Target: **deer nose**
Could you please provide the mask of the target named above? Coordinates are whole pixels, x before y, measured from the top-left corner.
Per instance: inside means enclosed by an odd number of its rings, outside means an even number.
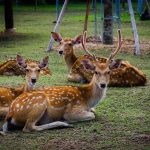
[[[101,88],[105,88],[106,86],[106,84],[105,83],[101,83],[100,86]]]
[[[59,54],[62,55],[63,53],[63,51],[59,51]]]
[[[31,81],[32,83],[36,83],[37,79],[36,81],[36,78],[32,78]]]

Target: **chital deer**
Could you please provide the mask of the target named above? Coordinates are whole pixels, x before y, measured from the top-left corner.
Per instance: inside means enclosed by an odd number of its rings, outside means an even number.
[[[75,53],[74,55],[73,45],[79,43],[80,43],[81,36],[78,36],[73,39],[63,39],[58,33],[54,32],[52,32],[52,35],[55,41],[59,42],[60,44],[59,54],[64,55],[64,58],[67,66],[69,70],[68,79],[68,81],[75,82],[79,82],[83,83],[90,82],[93,76],[93,72],[89,70],[86,70],[84,66],[81,64],[82,60],[87,59],[94,61],[93,57],[90,55],[83,55],[79,57],[76,57]],[[145,85],[147,81],[146,76],[144,73],[137,68],[130,64],[129,62],[117,59],[115,60],[113,60],[114,66],[112,69],[112,72],[110,78],[109,86],[127,87],[134,86],[140,86]],[[106,63],[107,59],[108,58],[100,57],[96,57],[97,60],[101,63]]]
[[[111,72],[111,68],[114,66],[111,60],[118,52],[122,45],[120,29],[119,32],[119,41],[118,47],[112,55],[108,59],[106,63],[100,63],[92,56],[96,60],[93,64],[89,59],[82,60],[82,63],[86,69],[90,70],[94,73],[93,77],[90,83],[85,85],[79,86],[59,86],[49,87],[44,89],[40,91],[35,91],[23,94],[16,98],[13,102],[10,107],[9,112],[6,117],[5,122],[2,128],[2,133],[7,132],[12,125],[19,126],[23,126],[23,131],[27,132],[34,131],[39,131],[56,127],[63,126],[69,126],[69,124],[59,121],[64,120],[68,122],[68,123],[84,121],[87,121],[95,119],[95,115],[91,109],[96,106],[99,102],[104,96],[106,91],[110,76]],[[83,38],[83,45],[85,45],[85,38]],[[83,37],[86,35],[85,32]]]
[[[24,59],[19,55],[18,54],[16,60],[18,64],[18,65],[26,70],[26,77],[25,75],[26,80],[26,84],[22,85],[21,87],[13,88],[4,87],[0,87],[0,117],[4,117],[7,113],[8,111],[8,107],[14,99],[24,92],[30,91],[35,89],[35,84],[38,80],[40,75],[41,68],[42,69],[47,66],[48,61],[48,57],[46,57],[39,63],[31,61],[33,62],[30,62],[26,63]]]
[[[60,48],[58,52],[59,54],[64,56],[64,59],[69,70],[70,71],[73,65],[77,59],[78,59],[74,53],[73,45],[74,46],[76,44],[81,43],[81,41],[82,35],[80,35],[76,37],[73,39],[69,38],[63,39],[59,34],[55,32],[51,32],[52,34],[52,38],[53,36],[54,40],[60,43]]]
[[[16,59],[10,59],[0,64],[0,75],[4,75],[11,76],[15,75],[17,76],[21,75],[25,76],[26,75],[26,71],[25,68],[21,67],[23,66],[18,65],[18,63]],[[40,72],[41,75],[51,75],[51,72],[49,68],[47,67],[43,68],[42,68]],[[37,63],[37,64],[40,62],[33,60],[28,59],[26,60],[25,61],[26,64],[33,63]]]

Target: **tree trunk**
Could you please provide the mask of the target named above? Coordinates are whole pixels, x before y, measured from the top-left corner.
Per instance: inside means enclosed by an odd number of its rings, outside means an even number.
[[[113,44],[113,22],[112,7],[112,0],[105,0],[104,3],[104,16],[103,31],[103,44]]]
[[[87,0],[86,3],[86,11],[85,18],[84,27],[84,31],[87,31],[88,22],[88,18],[90,10],[90,0]]]
[[[13,11],[12,0],[5,0],[4,3],[5,18],[5,31],[9,31],[7,32],[11,31],[10,32],[14,31],[14,27],[13,16]]]

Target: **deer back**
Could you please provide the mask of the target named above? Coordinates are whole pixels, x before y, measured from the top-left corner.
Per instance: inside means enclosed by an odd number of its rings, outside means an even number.
[[[121,61],[121,65],[119,67],[117,66],[112,69],[112,72],[110,76],[109,86],[123,87],[128,86],[141,86],[146,84],[147,83],[147,79],[145,74],[137,68],[132,65],[127,61]],[[91,70],[86,70],[82,64],[81,61],[85,59],[88,59],[94,62],[94,59],[89,55],[82,55],[84,56],[80,56],[74,64],[71,70],[71,73],[74,74],[78,74],[84,78],[87,82],[90,82],[93,76],[93,72],[89,71]],[[101,57],[97,57],[97,60],[101,63],[105,63],[107,60],[107,58]]]
[[[3,63],[0,64],[0,75],[9,75],[7,76],[18,75],[16,76],[20,75],[24,75],[26,74],[26,70],[20,66],[18,64],[16,60],[17,59],[10,59],[12,60],[8,60]],[[41,74],[44,75],[51,75],[51,72],[49,68],[47,67],[43,68],[42,67]],[[37,61],[27,59],[26,61],[27,65],[29,63],[35,62],[33,63],[40,63]]]

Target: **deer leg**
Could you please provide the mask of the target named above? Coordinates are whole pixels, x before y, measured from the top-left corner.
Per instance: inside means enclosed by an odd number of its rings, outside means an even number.
[[[96,113],[95,108],[91,108],[90,111],[94,113],[95,115]]]
[[[0,107],[0,118],[4,118],[7,114],[9,110],[9,107]]]
[[[71,127],[73,126],[69,124],[64,122],[59,121],[55,121],[57,122],[54,122],[42,125],[39,126],[33,125],[32,128],[33,129],[36,131],[42,131],[47,129],[51,129],[59,127]]]
[[[36,131],[40,131],[48,129],[50,129],[58,127],[70,127],[72,126],[67,123],[59,121],[54,122],[42,125],[37,126],[36,124],[40,119],[43,115],[46,110],[47,109],[42,109],[44,110],[38,111],[39,112],[34,114],[34,116],[32,113],[32,117],[29,118],[26,123],[23,129],[24,132]]]
[[[88,111],[84,111],[78,110],[80,111],[74,111],[72,110],[71,112],[67,112],[64,116],[65,120],[68,122],[77,122],[88,121],[96,119],[95,118],[95,116],[93,112]]]

